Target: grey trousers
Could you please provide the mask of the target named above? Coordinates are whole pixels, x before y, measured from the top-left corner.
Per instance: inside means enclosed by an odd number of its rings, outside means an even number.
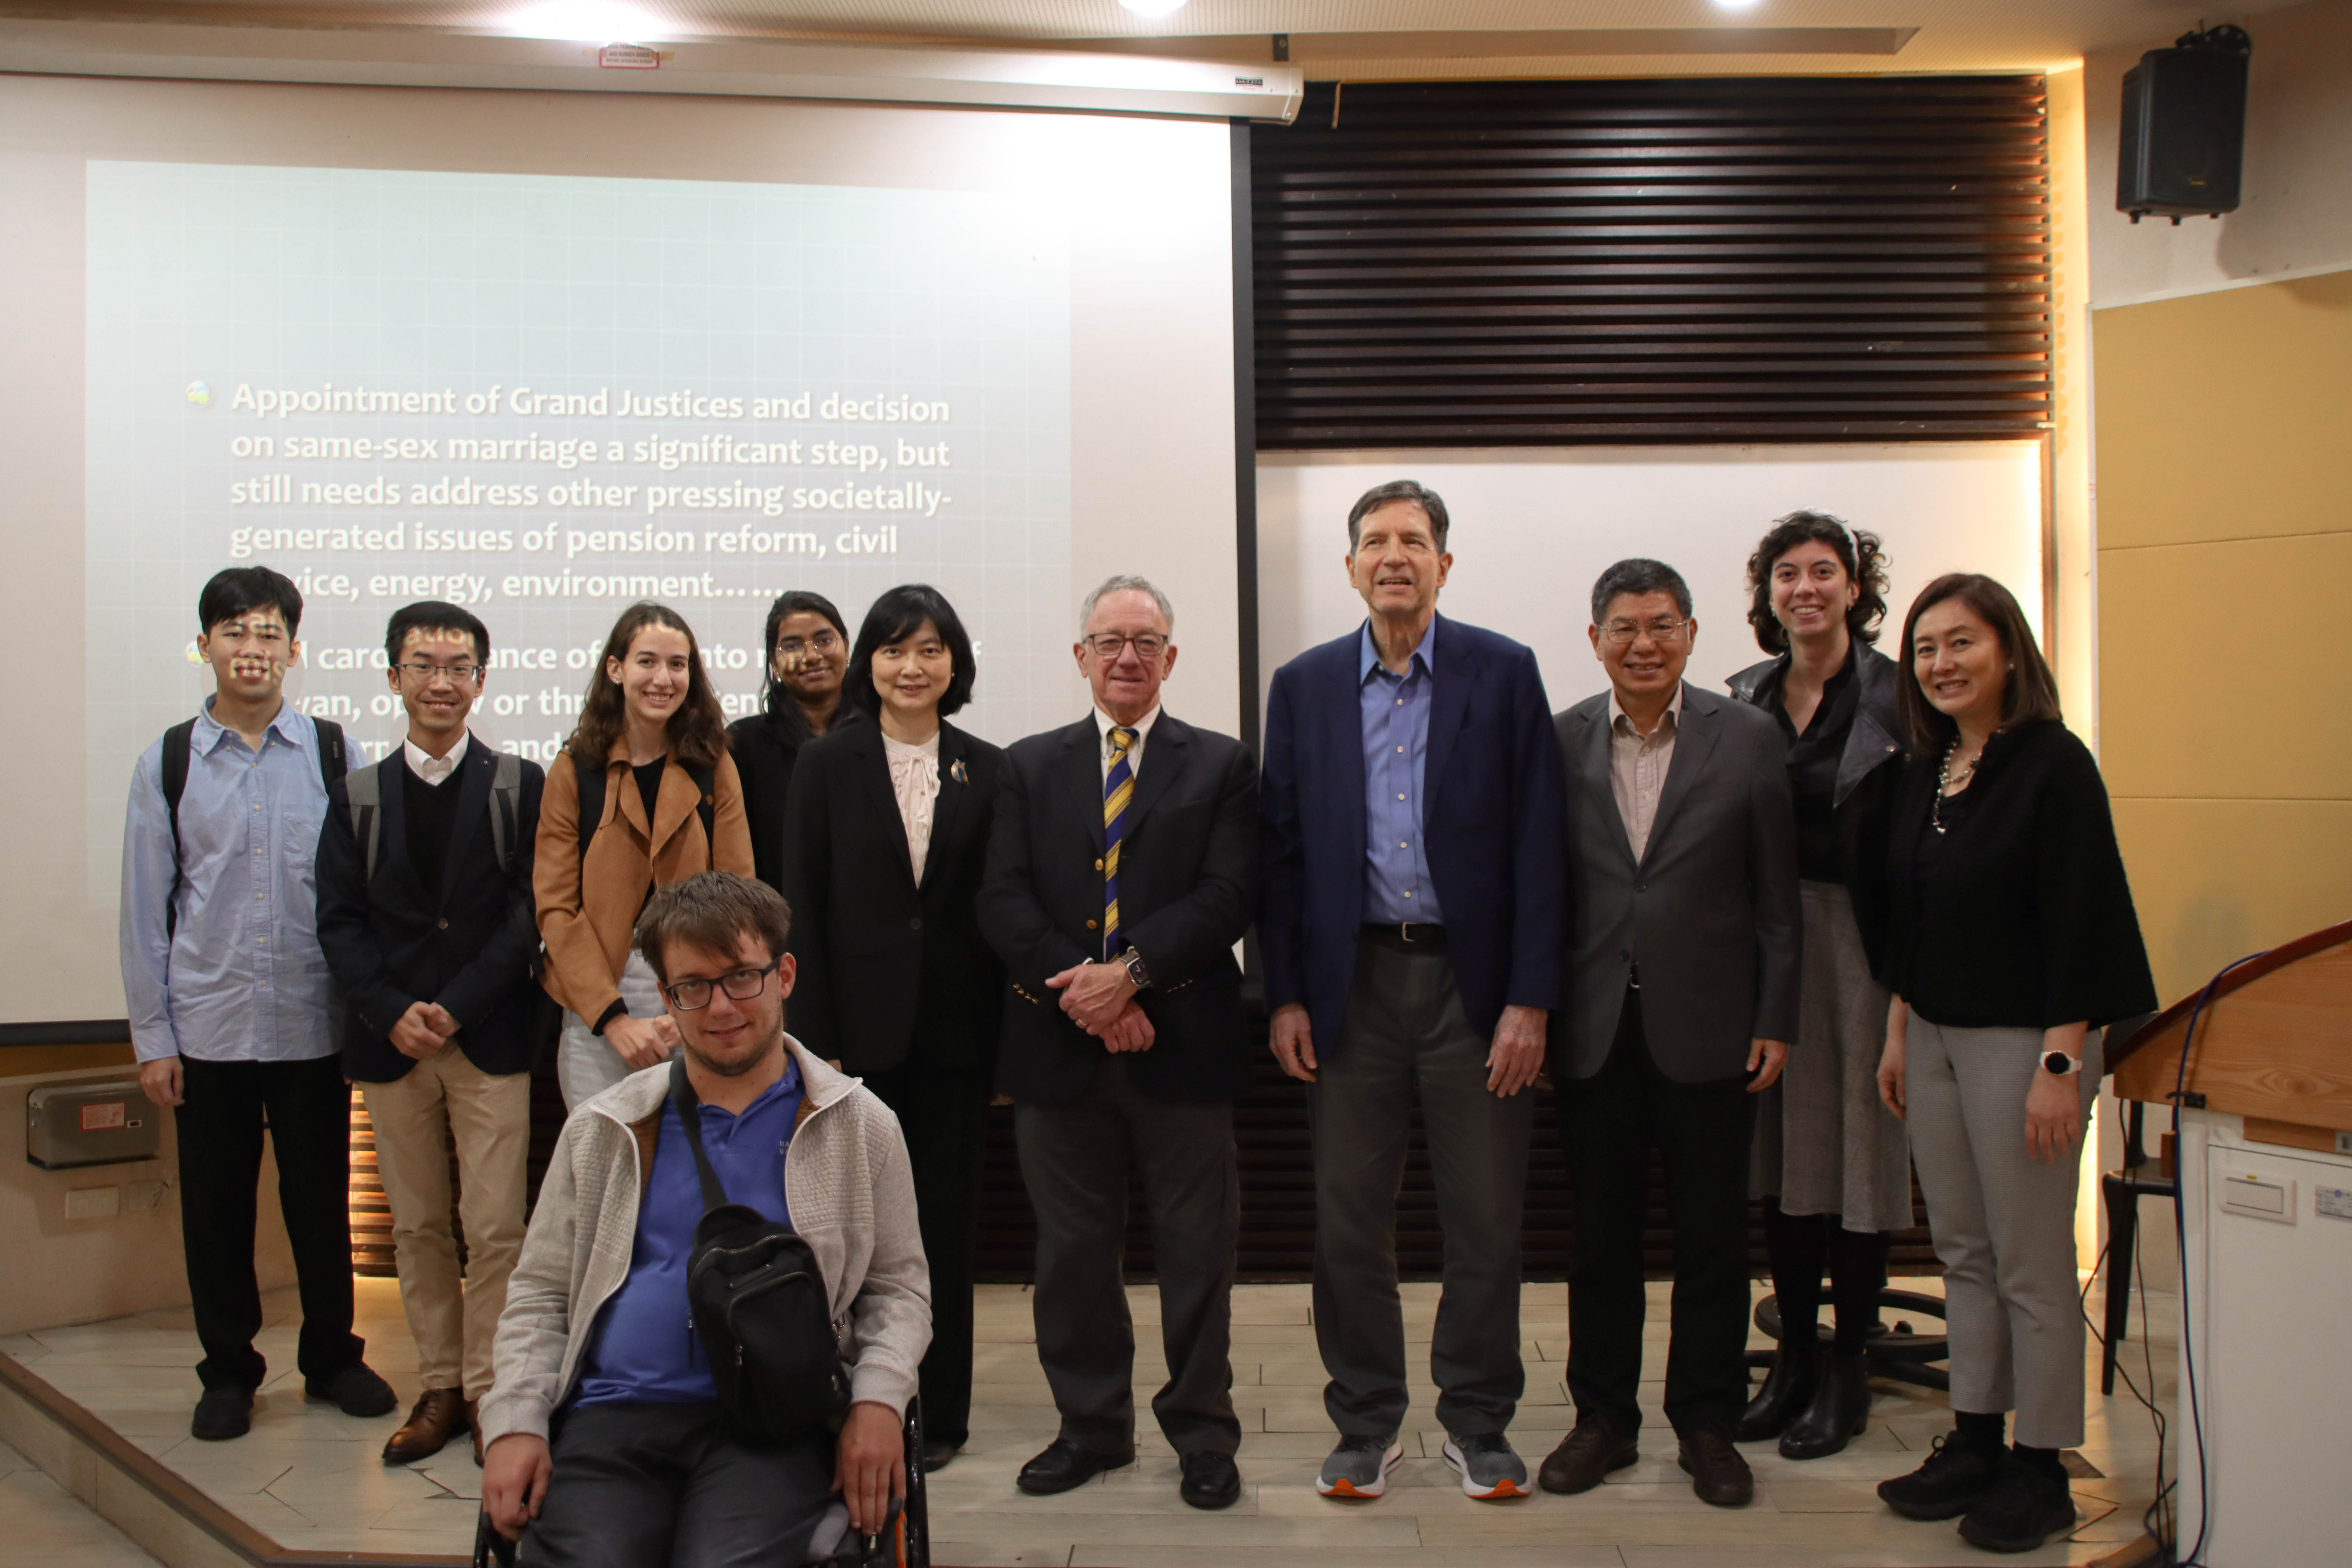
[[[1132,1448],[1134,1334],[1122,1271],[1130,1167],[1139,1173],[1152,1227],[1168,1379],[1152,1399],[1153,1415],[1174,1450],[1237,1453],[1241,1434],[1231,1394],[1231,1297],[1238,1236],[1239,1184],[1231,1100],[1158,1100],[1135,1088],[1127,1058],[1110,1054],[1100,1062],[1089,1094],[1067,1105],[1017,1104],[1014,1125],[1022,1171],[1038,1226],[1033,1312],[1038,1354],[1061,1417],[1060,1436],[1101,1452]]]
[[[2042,1031],[2030,1028],[1955,1028],[1937,1026],[1914,1014],[1906,1034],[1906,1099],[1911,1143],[1937,1252],[1946,1268],[1951,1405],[1957,1411],[1991,1415],[2015,1409],[2014,1440],[2033,1447],[2078,1447],[2084,1434],[2084,1325],[2081,1312],[2074,1226],[2082,1139],[2078,1132],[2074,1158],[2053,1163],[2031,1157],[2025,1140],[2025,1100],[2042,1051]],[[2084,1125],[2097,1097],[2102,1060],[2100,1033],[2086,1037],[2078,1082]]]
[[[517,1558],[523,1568],[784,1568],[806,1562],[811,1540],[830,1514],[835,1443],[827,1432],[778,1449],[751,1450],[726,1435],[717,1405],[635,1404],[579,1406],[559,1414],[552,1436],[551,1484],[539,1518],[525,1532]]]
[[[1490,1041],[1471,1029],[1457,993],[1453,967],[1443,949],[1414,952],[1388,938],[1361,938],[1352,989],[1339,1039],[1318,1047],[1318,1078],[1308,1094],[1318,1211],[1312,1301],[1319,1352],[1328,1373],[1326,1412],[1343,1436],[1386,1436],[1401,1429],[1407,1408],[1405,1348],[1393,1239],[1413,1099],[1419,1095],[1444,1237],[1441,1294],[1430,1351],[1439,1423],[1456,1436],[1499,1433],[1508,1426],[1525,1385],[1519,1335],[1521,1226],[1534,1100],[1530,1089],[1502,1099],[1486,1089]]]

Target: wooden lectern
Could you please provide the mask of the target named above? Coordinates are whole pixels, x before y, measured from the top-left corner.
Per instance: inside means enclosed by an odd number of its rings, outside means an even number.
[[[2347,1300],[2352,1300],[2352,921],[2292,942],[2245,963],[2146,1023],[2113,1050],[2115,1093],[2157,1106],[2178,1103],[2176,1148],[2183,1273],[2181,1359],[2171,1431],[2181,1446],[2178,1553],[2215,1568],[2280,1568],[2340,1563],[2352,1535],[2352,1490],[2343,1484],[2341,1458],[2352,1419],[2352,1360],[2341,1349]]]
[[[2197,1034],[2184,1082],[2180,1054],[2201,990],[2178,1001],[2112,1049],[2108,1058],[2117,1098],[2168,1106],[2179,1086],[2187,1107],[2242,1116],[2247,1140],[2336,1153],[2337,1133],[2352,1131],[2352,921],[2284,944],[2231,971],[2218,982],[2197,1021]]]

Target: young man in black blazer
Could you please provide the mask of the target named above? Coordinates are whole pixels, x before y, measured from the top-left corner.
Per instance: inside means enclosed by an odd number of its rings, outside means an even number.
[[[1238,1176],[1231,1101],[1253,1081],[1233,948],[1251,921],[1257,890],[1258,793],[1253,759],[1239,741],[1188,725],[1161,710],[1160,688],[1177,659],[1166,595],[1140,577],[1113,576],[1087,598],[1074,656],[1093,690],[1096,710],[1075,724],[1023,740],[1009,748],[980,908],[983,925],[1010,973],[997,1088],[1013,1099],[1022,1168],[1039,1228],[1034,1307],[1037,1347],[1061,1415],[1060,1436],[1020,1471],[1017,1485],[1033,1495],[1063,1491],[1134,1458],[1133,1333],[1120,1274],[1129,1166],[1139,1171],[1152,1223],[1169,1378],[1153,1400],[1154,1415],[1181,1460],[1180,1497],[1198,1508],[1224,1508],[1239,1499],[1239,1426],[1229,1393],[1230,1297],[1238,1227]]]
[[[466,721],[482,689],[490,638],[478,618],[455,605],[425,601],[397,610],[387,627],[388,681],[409,716],[405,741],[380,763],[339,780],[331,792],[317,858],[320,942],[346,1007],[341,1045],[345,1075],[360,1085],[373,1127],[378,1166],[393,1215],[396,1265],[406,1318],[418,1350],[421,1397],[383,1452],[387,1462],[413,1463],[473,1426],[474,1407],[491,1384],[491,1343],[524,1232],[530,1090],[540,992],[530,973],[537,945],[530,865],[544,774],[539,766],[471,738]],[[461,1285],[452,1229],[447,1148],[454,1133],[467,1258]]]

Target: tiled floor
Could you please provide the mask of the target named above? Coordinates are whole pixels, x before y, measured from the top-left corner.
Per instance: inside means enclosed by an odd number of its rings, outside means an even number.
[[[0,1563],[10,1568],[160,1568],[151,1557],[64,1489],[12,1447],[0,1443],[0,1519],[6,1522],[0,1533]]]
[[[1024,1498],[1012,1485],[1018,1466],[1054,1436],[1055,1417],[1033,1352],[1027,1293],[1011,1286],[982,1289],[972,1445],[931,1483],[936,1562],[963,1568],[1025,1564],[1295,1568],[1303,1551],[1330,1564],[1475,1564],[1479,1568],[1898,1568],[1979,1560],[1949,1526],[1912,1524],[1887,1514],[1871,1490],[1876,1480],[1913,1468],[1950,1419],[1940,1395],[1882,1383],[1870,1431],[1840,1457],[1800,1465],[1780,1460],[1768,1444],[1747,1449],[1759,1479],[1757,1502],[1744,1510],[1708,1510],[1692,1498],[1656,1403],[1662,1384],[1647,1384],[1643,1460],[1591,1495],[1480,1505],[1463,1498],[1438,1453],[1425,1358],[1437,1288],[1407,1286],[1405,1313],[1416,1371],[1408,1457],[1385,1500],[1351,1505],[1318,1498],[1309,1483],[1330,1442],[1305,1285],[1242,1287],[1235,1294],[1234,1397],[1244,1425],[1243,1502],[1218,1515],[1186,1509],[1175,1496],[1176,1465],[1164,1441],[1147,1429],[1139,1464],[1056,1499]],[[463,1443],[419,1467],[384,1467],[377,1453],[397,1417],[361,1422],[302,1400],[292,1362],[291,1300],[274,1298],[261,1346],[276,1371],[246,1439],[199,1445],[185,1435],[195,1392],[194,1341],[184,1313],[165,1312],[0,1341],[7,1352],[283,1543],[321,1549],[465,1553],[470,1547],[479,1477]],[[2074,1540],[2010,1562],[2083,1563],[2135,1537],[2153,1485],[2156,1443],[2148,1416],[2120,1388],[2116,1399],[2094,1399],[2084,1458],[2102,1474],[2075,1487],[2083,1521]],[[1522,1312],[1529,1391],[1511,1436],[1532,1467],[1564,1433],[1570,1418],[1559,1376],[1566,1339],[1562,1287],[1528,1286]],[[412,1357],[391,1281],[361,1280],[361,1311],[373,1364],[413,1398]],[[1160,1376],[1153,1292],[1129,1291],[1141,1336],[1137,1405],[1143,1410]],[[2173,1300],[2149,1300],[2158,1389],[2169,1405]],[[1664,1290],[1654,1285],[1648,1373],[1663,1375]],[[0,1471],[0,1492],[39,1480]],[[94,1550],[72,1554],[75,1563],[112,1563]]]

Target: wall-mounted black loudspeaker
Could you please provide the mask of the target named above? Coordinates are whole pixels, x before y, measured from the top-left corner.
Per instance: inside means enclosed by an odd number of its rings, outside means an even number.
[[[2137,222],[2143,215],[2168,216],[2177,226],[2181,216],[2220,216],[2239,206],[2251,38],[2242,28],[2227,25],[2184,34],[2171,48],[2147,51],[2124,78],[2116,206]]]

